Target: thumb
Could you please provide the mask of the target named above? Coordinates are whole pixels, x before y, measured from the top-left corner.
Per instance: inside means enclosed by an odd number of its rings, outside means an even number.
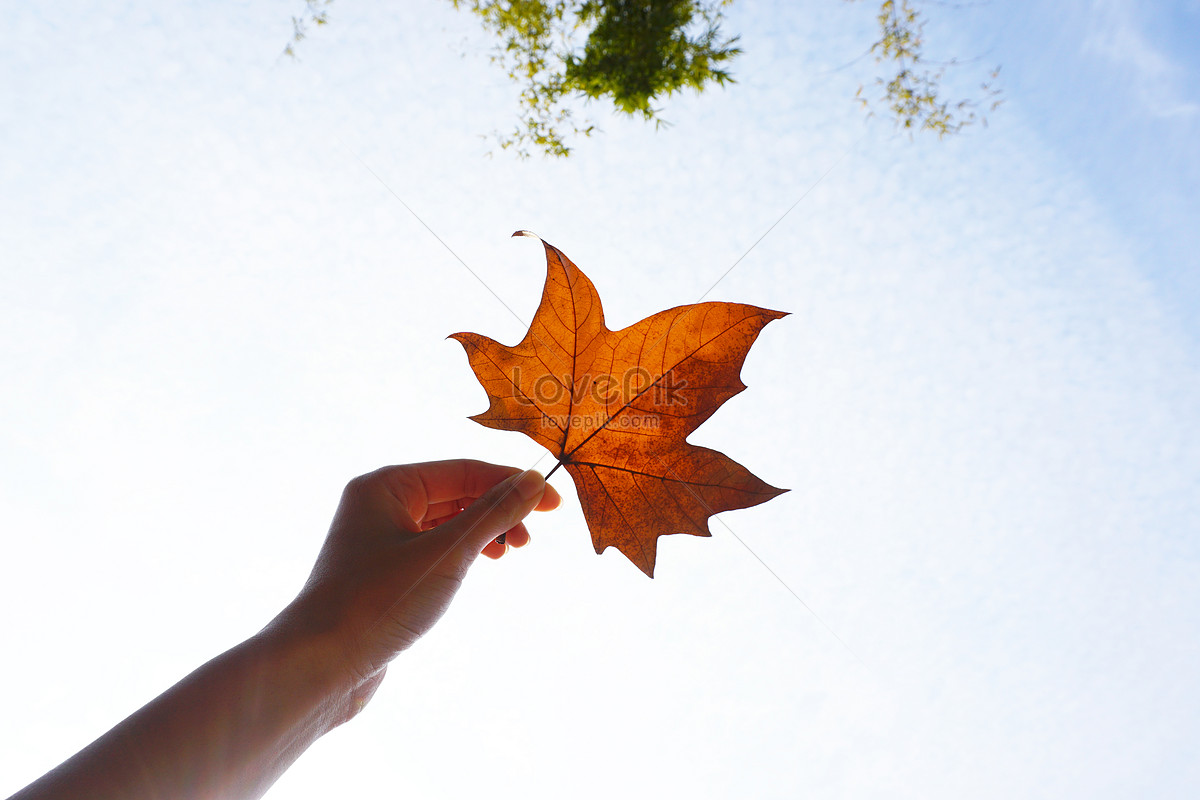
[[[461,513],[438,528],[438,535],[447,537],[452,545],[462,546],[472,557],[478,554],[487,544],[519,523],[535,508],[542,497],[546,486],[543,476],[532,470],[515,474],[497,484],[483,494]]]

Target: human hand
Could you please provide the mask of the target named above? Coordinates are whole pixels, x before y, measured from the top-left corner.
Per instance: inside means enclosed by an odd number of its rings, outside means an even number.
[[[453,460],[383,468],[352,480],[345,489],[327,537],[307,584],[276,622],[319,632],[328,644],[329,657],[340,661],[345,674],[357,688],[360,706],[374,692],[389,661],[427,631],[444,613],[471,564],[480,553],[498,559],[510,546],[523,547],[531,538],[522,521],[530,511],[556,509],[562,498],[539,474],[472,460]],[[505,533],[506,544],[494,541]]]
[[[528,543],[529,535],[521,521],[530,511],[555,509],[561,498],[538,474],[475,461],[461,460],[388,467],[349,482],[312,573],[297,598],[263,631],[204,664],[87,747],[16,795],[23,800],[71,798],[258,798],[312,742],[362,709],[382,680],[388,662],[432,626],[447,608],[471,563],[481,552],[497,558],[508,548],[494,540],[503,533],[513,547]]]

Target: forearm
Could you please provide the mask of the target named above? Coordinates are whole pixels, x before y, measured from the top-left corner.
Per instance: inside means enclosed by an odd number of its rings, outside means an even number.
[[[375,687],[350,685],[331,665],[336,664],[319,636],[307,635],[274,622],[267,630],[210,661],[108,732],[87,748],[15,796],[13,800],[78,797],[135,800],[139,798],[259,798],[283,772],[318,737],[355,714]]]

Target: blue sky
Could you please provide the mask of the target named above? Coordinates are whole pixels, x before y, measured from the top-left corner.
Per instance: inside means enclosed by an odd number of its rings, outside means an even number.
[[[287,3],[27,5],[10,8],[0,44],[0,259],[0,507],[6,532],[0,596],[11,653],[0,674],[14,688],[0,754],[0,791],[19,788],[203,661],[259,629],[300,587],[346,479],[385,463],[467,456],[548,470],[552,463],[525,437],[486,430],[465,419],[487,404],[450,332],[469,330],[514,344],[535,309],[545,271],[537,243],[507,235],[530,228],[564,250],[595,282],[613,328],[704,296],[793,312],[765,330],[742,371],[747,386],[693,436],[790,492],[758,508],[721,515],[710,539],[665,538],[652,582],[612,551],[596,557],[566,475],[563,510],[536,520],[533,545],[501,563],[481,565],[443,623],[398,662],[366,714],[316,745],[268,796],[301,798],[391,792],[425,796],[957,797],[1195,796],[1200,610],[1197,270],[1198,5],[1116,2],[929,7],[931,48],[1002,65],[1006,102],[983,129],[941,142],[895,135],[883,121],[866,122],[849,98],[873,73],[860,55],[872,30],[869,4],[737,2],[728,16],[745,49],[732,88],[670,101],[665,132],[593,110],[604,131],[565,162],[488,157],[484,134],[508,121],[514,99],[474,22],[440,2],[359,5],[338,1],[333,24],[304,43],[299,63],[278,58],[297,9]],[[478,282],[390,193],[395,192],[486,284]],[[750,546],[813,610],[800,605],[738,541]]]
[[[1189,145],[1200,132],[1200,98],[1195,87],[1200,65],[1191,37],[1200,25],[1200,8],[1194,3],[1141,4],[1115,1],[1024,5],[1020,14],[1011,13],[1009,7],[990,3],[966,16],[996,32],[998,56],[1006,49],[1014,55],[1003,64],[1010,97],[1026,105],[1035,130],[1067,167],[1086,180],[1091,193],[1105,205],[1114,223],[1138,242],[1139,263],[1194,344],[1198,338],[1192,310],[1200,299],[1195,256],[1197,240],[1192,189],[1200,178],[1197,161]]]

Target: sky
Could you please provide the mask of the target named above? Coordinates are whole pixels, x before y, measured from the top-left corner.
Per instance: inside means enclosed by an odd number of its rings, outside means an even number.
[[[0,495],[7,729],[0,734],[0,795],[23,787],[203,662],[261,629],[303,584],[345,481],[382,465],[462,456],[548,471],[554,462],[530,440],[470,422],[488,403],[451,332],[474,331],[512,345],[524,335],[546,274],[540,244],[508,235],[528,228],[563,250],[595,282],[612,329],[704,297],[792,312],[764,330],[741,372],[747,386],[689,439],[724,452],[788,494],[712,520],[712,538],[664,537],[652,581],[615,551],[595,555],[571,482],[555,473],[565,506],[533,521],[530,547],[476,567],[445,619],[397,662],[367,710],[314,745],[266,796],[839,798],[1194,797],[1200,788],[1200,440],[1199,205],[1200,3],[1115,1],[928,6],[930,52],[971,61],[948,80],[963,88],[1000,63],[1004,101],[987,125],[944,140],[898,135],[884,118],[865,119],[851,98],[872,77],[870,3],[737,1],[726,21],[744,49],[730,87],[665,102],[663,131],[590,107],[601,131],[566,160],[514,160],[486,137],[511,122],[516,92],[488,61],[489,42],[472,20],[440,0],[332,5],[332,22],[301,43],[299,61],[279,57],[302,3],[278,2],[9,4],[0,36]]]

